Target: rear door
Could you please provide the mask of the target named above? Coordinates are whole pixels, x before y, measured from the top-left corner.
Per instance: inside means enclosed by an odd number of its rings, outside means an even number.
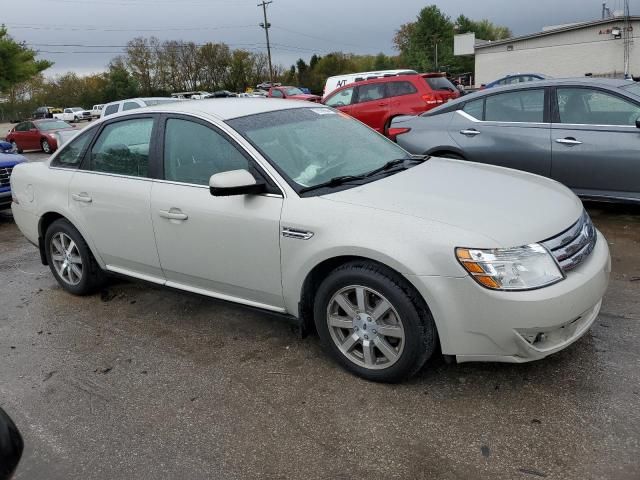
[[[357,102],[351,110],[351,115],[380,133],[384,133],[385,123],[389,115],[390,109],[390,100],[387,93],[386,86],[386,82],[376,82],[357,86]]]
[[[625,197],[640,195],[640,129],[636,128],[636,121],[640,116],[640,104],[624,96],[607,90],[590,87],[570,86],[555,89],[554,122],[552,126],[552,158],[553,162],[552,177],[582,194],[597,196],[601,195]]]
[[[450,134],[461,149],[467,160],[518,169],[546,176],[551,176],[551,143],[550,139],[551,125],[549,120],[548,93],[544,88],[522,88],[524,89],[492,94],[466,103],[462,110],[456,112],[450,126]]]
[[[157,251],[150,212],[151,180],[152,172],[157,160],[155,145],[157,114],[142,114],[112,120],[103,125],[85,155],[80,169],[75,172],[69,186],[69,204],[74,217],[89,236],[107,266],[108,270],[159,283],[164,282]]]

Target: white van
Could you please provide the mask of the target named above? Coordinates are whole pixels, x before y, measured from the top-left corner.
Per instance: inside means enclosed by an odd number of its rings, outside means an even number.
[[[404,69],[402,70],[388,70],[364,72],[355,73],[340,75],[329,77],[326,81],[323,93],[323,98],[336,89],[345,85],[359,81],[386,76],[417,74],[415,70]]]
[[[109,115],[128,110],[178,101],[184,101],[184,99],[180,99],[167,97],[147,97],[145,98],[136,98],[117,101],[105,104],[101,111],[101,118]]]

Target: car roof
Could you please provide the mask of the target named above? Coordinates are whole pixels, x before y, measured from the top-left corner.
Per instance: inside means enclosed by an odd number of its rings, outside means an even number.
[[[170,112],[192,114],[203,114],[211,116],[223,121],[251,115],[275,111],[299,108],[329,108],[322,105],[302,100],[290,100],[274,98],[261,98],[249,97],[245,98],[231,97],[225,98],[215,98],[196,100],[189,100],[158,105],[143,108],[145,112]],[[136,113],[140,113],[140,110],[130,110],[129,112]]]
[[[488,89],[481,90],[465,95],[431,110],[427,114],[436,114],[441,110],[450,108],[461,103],[465,103],[474,99],[495,94],[501,92],[514,91],[533,88],[541,88],[553,86],[579,85],[584,86],[602,87],[612,89],[618,89],[621,87],[634,84],[633,80],[616,79],[593,77],[575,77],[577,78],[548,79],[531,82],[520,83],[514,85],[498,86]]]

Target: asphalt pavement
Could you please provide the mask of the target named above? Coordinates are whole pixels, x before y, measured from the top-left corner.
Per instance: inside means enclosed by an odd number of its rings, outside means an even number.
[[[640,470],[640,208],[611,205],[588,205],[592,218],[610,242],[614,271],[601,313],[590,332],[568,349],[541,361],[528,364],[446,364],[439,358],[432,359],[419,375],[400,385],[368,383],[341,370],[323,353],[316,335],[300,340],[289,325],[272,316],[222,302],[132,281],[114,280],[103,292],[89,297],[74,297],[62,291],[46,266],[41,265],[36,248],[23,238],[8,211],[0,214],[0,405],[12,415],[25,437],[26,450],[15,480],[126,479],[361,479],[639,479]]]

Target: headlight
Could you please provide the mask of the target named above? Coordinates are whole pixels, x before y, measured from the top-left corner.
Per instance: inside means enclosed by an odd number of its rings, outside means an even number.
[[[456,248],[456,255],[460,263],[478,283],[487,288],[497,290],[524,290],[538,288],[555,283],[563,279],[564,277],[552,255],[542,246],[538,244],[531,244],[522,247],[499,249],[484,249]]]

